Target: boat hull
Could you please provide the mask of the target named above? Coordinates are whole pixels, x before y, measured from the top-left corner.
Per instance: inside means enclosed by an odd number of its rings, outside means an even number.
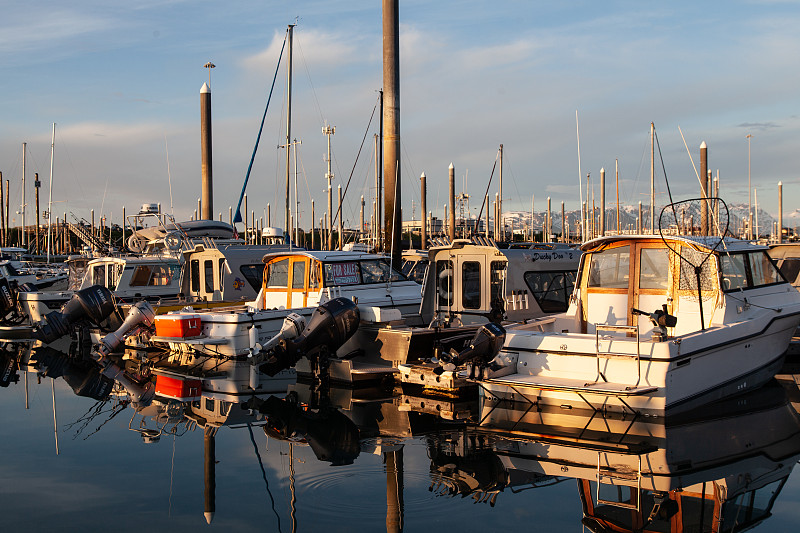
[[[499,370],[486,372],[480,382],[486,396],[549,405],[654,415],[677,414],[720,399],[744,393],[762,386],[780,370],[786,349],[800,318],[796,313],[772,318],[766,315],[760,320],[749,320],[661,341],[639,340],[629,337],[606,338],[583,334],[565,334],[509,331],[505,345],[496,362],[504,366]]]

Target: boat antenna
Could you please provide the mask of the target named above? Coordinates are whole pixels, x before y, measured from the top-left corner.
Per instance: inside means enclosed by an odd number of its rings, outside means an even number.
[[[54,386],[55,378],[52,378],[51,381],[52,400],[53,410],[53,424],[55,440],[55,447],[56,455],[59,455],[58,435],[57,426],[57,422],[56,399]]]
[[[579,128],[578,111],[577,109],[575,114],[576,118],[576,129],[577,145],[578,167],[579,194],[580,206],[583,206],[582,183],[581,159],[580,152],[580,141]],[[584,241],[586,234],[586,228],[583,228]]]
[[[167,138],[166,133],[164,134],[165,142],[165,146],[167,167],[168,179],[170,199],[170,211],[174,216],[173,198],[171,182],[171,176],[169,158]]]

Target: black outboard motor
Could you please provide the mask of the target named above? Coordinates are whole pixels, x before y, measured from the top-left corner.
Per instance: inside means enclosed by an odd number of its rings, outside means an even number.
[[[17,305],[18,299],[17,294],[20,292],[26,292],[38,289],[30,283],[26,283],[19,287],[17,281],[4,278],[0,278],[0,324],[9,324],[16,325],[24,320],[25,316],[20,313]]]
[[[433,371],[439,375],[445,371],[451,371],[464,364],[470,363],[470,375],[473,368],[477,367],[481,368],[486,366],[493,360],[503,347],[505,341],[506,331],[500,324],[490,322],[480,327],[474,336],[467,348],[459,352],[454,349],[442,354],[439,358],[441,366]]]
[[[265,363],[259,366],[259,370],[270,376],[274,376],[282,370],[293,367],[302,356],[306,356],[322,370],[326,368],[327,359],[354,334],[360,321],[360,315],[357,305],[348,298],[340,297],[321,304],[313,313],[307,326],[299,336],[288,341],[283,340],[275,347]]]
[[[254,397],[245,404],[246,408],[256,409],[267,417],[268,425],[264,426],[265,433],[274,438],[286,440],[292,437],[301,436],[305,439],[318,459],[322,461],[330,462],[332,466],[352,464],[361,451],[359,429],[351,419],[336,409],[331,407],[318,410],[306,410],[294,403],[271,395],[265,401]]]
[[[70,385],[76,395],[97,400],[105,400],[113,390],[114,380],[102,374],[99,366],[93,359],[71,357],[67,354],[47,346],[41,346],[35,350],[36,365],[42,370],[45,376],[54,379],[61,377]]]
[[[19,380],[18,367],[18,362],[16,357],[11,353],[4,351],[0,353],[0,387],[8,387],[12,382],[15,383]]]
[[[98,284],[76,292],[68,302],[63,305],[59,311],[55,311],[47,314],[43,323],[38,326],[33,333],[34,338],[49,343],[69,334],[72,326],[77,323],[86,320],[98,324],[110,316],[116,309],[113,300],[111,290]]]

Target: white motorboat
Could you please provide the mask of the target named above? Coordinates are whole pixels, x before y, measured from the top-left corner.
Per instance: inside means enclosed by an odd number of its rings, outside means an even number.
[[[763,247],[730,238],[673,236],[658,237],[641,235],[602,237],[585,244],[576,286],[568,312],[542,320],[508,328],[503,350],[489,365],[471,369],[486,395],[570,407],[591,407],[598,410],[661,414],[689,409],[697,405],[759,387],[779,371],[787,346],[800,320],[800,293],[780,275]]]
[[[308,318],[320,304],[342,297],[352,300],[367,314],[380,320],[382,311],[393,310],[389,314],[394,317],[418,315],[421,298],[419,285],[407,279],[390,265],[386,257],[374,254],[342,251],[308,251],[298,249],[266,254],[262,288],[255,299],[242,305],[195,311],[191,310],[173,315],[177,320],[185,315],[188,321],[196,316],[200,321],[199,329],[191,334],[179,337],[166,336],[159,333],[150,340],[159,343],[168,343],[172,349],[227,356],[240,356],[250,353],[256,344],[264,344],[279,332],[287,315],[292,312]]]

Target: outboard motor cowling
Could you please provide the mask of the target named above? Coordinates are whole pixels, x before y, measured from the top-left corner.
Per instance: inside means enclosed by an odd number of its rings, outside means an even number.
[[[105,287],[98,284],[76,292],[68,302],[63,305],[59,311],[55,311],[47,314],[44,321],[32,332],[35,338],[47,343],[52,342],[68,334],[72,325],[82,320],[88,320],[96,324],[100,323],[115,311],[115,307],[111,291]]]
[[[501,325],[490,322],[480,327],[467,348],[459,352],[454,349],[442,354],[439,358],[440,362],[444,363],[443,370],[453,370],[459,366],[469,363],[480,366],[486,365],[495,358],[504,345],[506,333],[505,329]]]
[[[265,363],[258,368],[268,375],[273,376],[282,370],[293,367],[303,355],[313,360],[334,353],[354,334],[360,321],[360,314],[357,306],[351,299],[340,297],[321,304],[313,313],[306,327],[298,337],[290,340],[282,340],[274,349]]]

